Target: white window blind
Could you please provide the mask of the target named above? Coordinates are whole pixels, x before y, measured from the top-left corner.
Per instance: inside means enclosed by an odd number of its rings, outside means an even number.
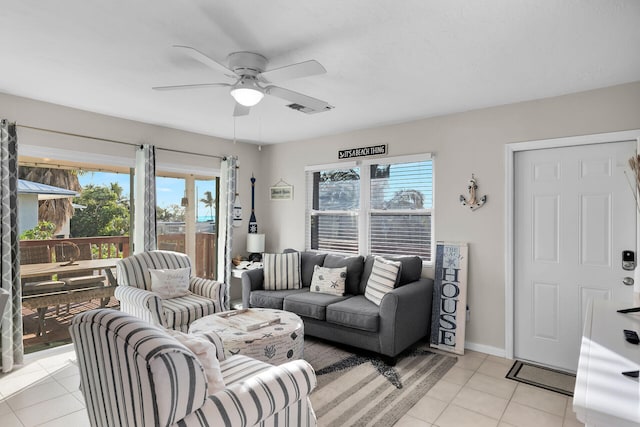
[[[418,255],[426,261],[431,261],[432,232],[431,227],[431,213],[433,202],[433,172],[431,159],[417,162],[403,163],[379,163],[370,165],[370,202],[368,236],[369,253],[376,255]]]
[[[358,224],[360,205],[360,171],[358,167],[353,168],[312,171],[307,172],[307,249],[344,253],[358,253]]]

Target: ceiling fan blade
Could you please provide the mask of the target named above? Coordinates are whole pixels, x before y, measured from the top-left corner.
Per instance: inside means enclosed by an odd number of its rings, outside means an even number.
[[[320,111],[321,111],[331,107],[327,102],[290,90],[275,86],[268,86],[264,89],[266,93],[292,102],[304,106]]]
[[[192,47],[179,45],[174,45],[173,47],[183,50],[185,53],[198,61],[230,77],[235,78],[239,77],[236,73],[203,53]]]
[[[236,102],[233,115],[234,117],[245,116],[249,114],[250,110],[251,107],[244,106]]]
[[[260,76],[265,82],[274,82],[288,80],[305,77],[327,73],[326,70],[321,64],[315,60],[310,60],[266,71],[261,73]]]
[[[232,84],[222,83],[203,83],[201,84],[194,84],[178,85],[162,86],[152,87],[152,89],[157,90],[173,90],[190,89],[194,89],[210,87],[228,87]]]

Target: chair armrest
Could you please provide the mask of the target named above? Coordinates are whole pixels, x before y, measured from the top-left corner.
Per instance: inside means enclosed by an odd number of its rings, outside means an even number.
[[[131,286],[126,286],[120,285],[115,288],[114,295],[120,302],[121,311],[128,313],[148,321],[149,323],[162,326],[166,326],[166,321],[162,307],[162,302],[160,297],[152,292]]]
[[[286,408],[308,397],[317,384],[313,368],[305,360],[296,360],[279,366],[275,366],[243,381],[231,385],[224,390],[210,396],[205,404],[197,411],[189,415],[180,421],[180,425],[189,426],[195,425],[200,426],[200,420],[205,419],[209,425],[242,426],[253,426],[258,424]]]
[[[191,277],[190,280],[189,287],[190,291],[196,294],[213,300],[216,302],[215,307],[215,312],[220,312],[229,308],[225,306],[225,287],[223,283],[212,280],[196,277]]]
[[[395,289],[384,296],[380,305],[380,336],[382,353],[389,356],[396,356],[400,351],[419,339],[429,334],[432,308],[433,279],[423,278],[416,281],[406,284]],[[406,325],[413,325],[408,329]]]
[[[242,294],[243,308],[249,308],[249,297],[251,292],[255,290],[260,290],[264,288],[264,269],[261,268],[257,269],[248,270],[242,274],[241,278],[242,282]]]

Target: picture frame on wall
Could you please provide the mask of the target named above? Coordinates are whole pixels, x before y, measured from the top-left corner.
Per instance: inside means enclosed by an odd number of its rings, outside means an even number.
[[[289,200],[293,200],[293,185],[276,185],[271,187],[270,188],[270,199],[280,201]]]

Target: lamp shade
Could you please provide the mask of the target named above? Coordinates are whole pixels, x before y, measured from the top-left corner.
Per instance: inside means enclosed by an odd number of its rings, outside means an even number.
[[[247,234],[247,252],[252,253],[260,253],[264,252],[265,248],[265,234]]]

